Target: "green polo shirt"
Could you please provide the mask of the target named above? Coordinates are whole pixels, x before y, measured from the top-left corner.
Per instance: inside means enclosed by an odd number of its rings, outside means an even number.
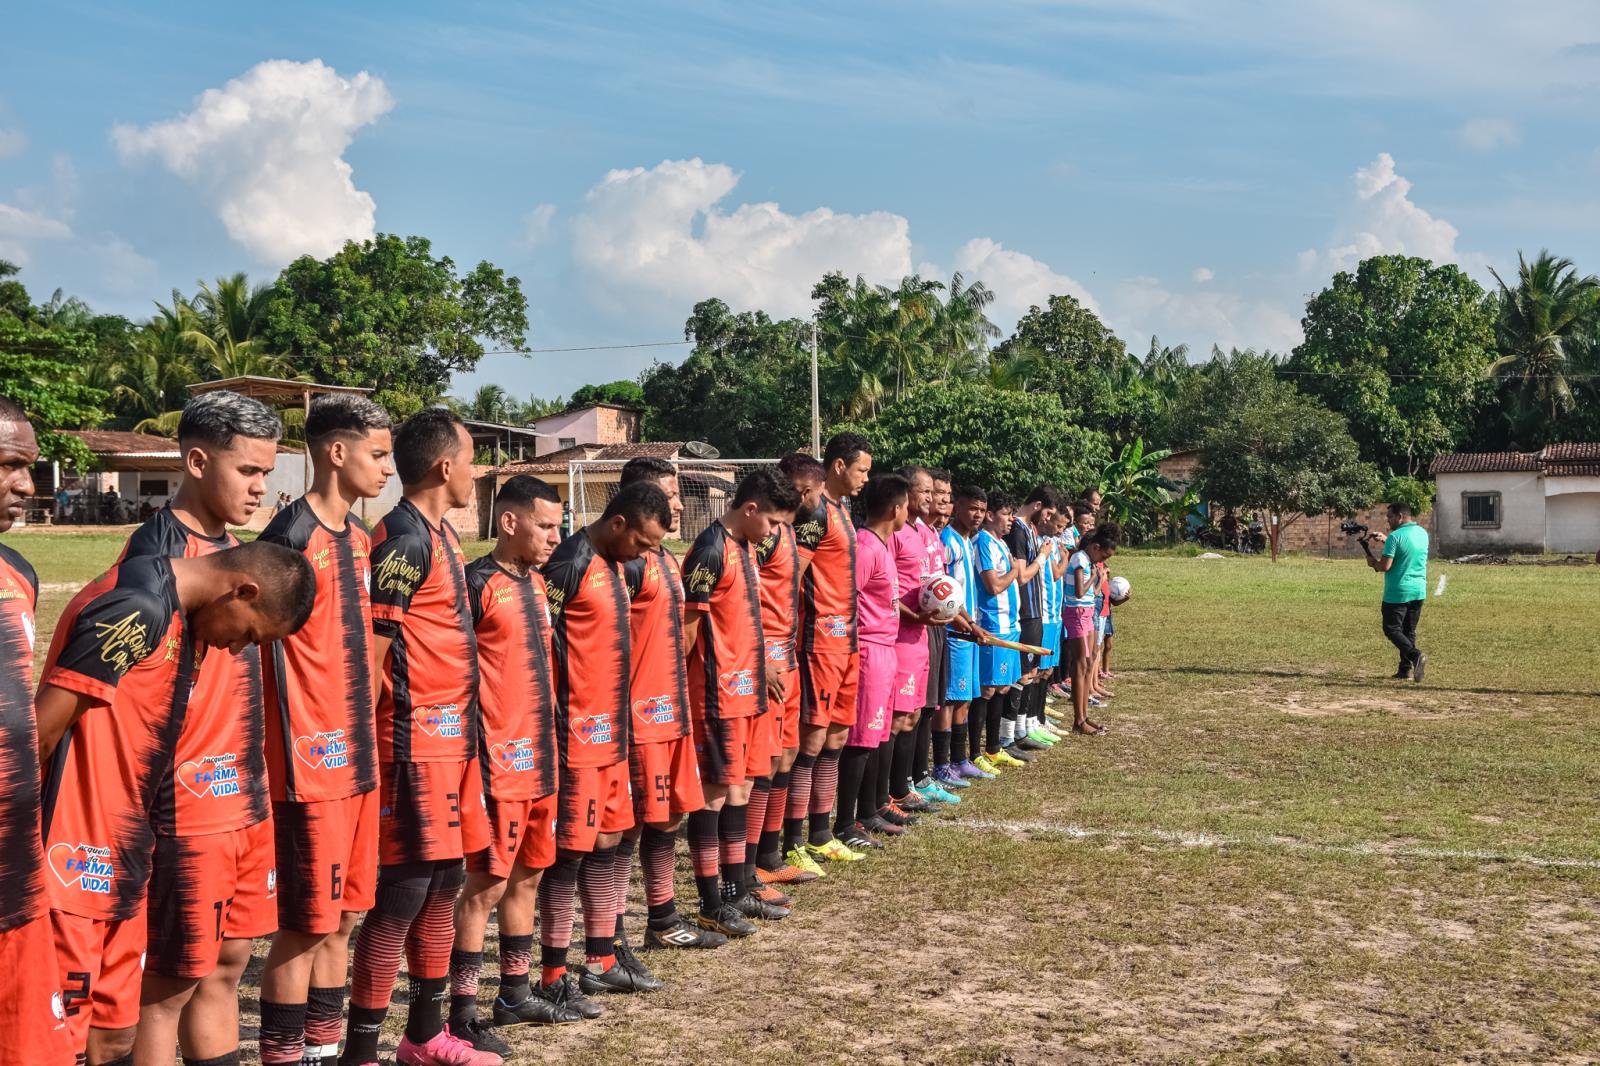
[[[1425,599],[1427,592],[1427,564],[1429,540],[1427,531],[1413,521],[1408,521],[1388,534],[1382,552],[1384,557],[1393,559],[1390,569],[1385,574],[1383,603],[1401,603]]]

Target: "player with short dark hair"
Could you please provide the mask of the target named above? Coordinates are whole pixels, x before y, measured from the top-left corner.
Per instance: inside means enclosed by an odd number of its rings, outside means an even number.
[[[1051,486],[1040,484],[1030,492],[1006,536],[1006,543],[1018,568],[1020,642],[1042,647],[1046,614],[1044,602],[1047,579],[1041,572],[1054,561],[1043,551],[1045,531],[1053,522],[1057,505],[1057,493]],[[1025,762],[1027,752],[1044,750],[1056,743],[1056,737],[1042,732],[1044,681],[1039,655],[1021,652],[1021,677],[1006,693],[1001,742],[1003,752]]]
[[[170,799],[173,755],[190,706],[187,698],[200,662],[289,636],[303,626],[314,604],[315,582],[306,559],[279,545],[254,543],[195,556],[127,555],[74,597],[58,622],[35,703],[44,778],[43,838],[54,876],[48,880],[58,971],[74,1051],[91,1064],[131,1063],[140,1007],[141,966],[147,946],[146,892],[157,842],[159,805]],[[203,887],[181,877],[173,890],[191,894]]]
[[[788,908],[758,899],[746,806],[754,777],[770,774],[776,748],[771,736],[757,572],[751,553],[783,515],[795,511],[798,495],[792,485],[761,469],[742,478],[726,511],[697,538],[685,561],[685,638],[693,726],[706,807],[688,817],[688,836],[701,903],[693,922],[728,937],[746,937],[756,930],[748,919],[776,920],[788,916]]]
[[[931,470],[916,465],[900,471],[908,484],[908,519],[891,542],[900,587],[899,624],[896,642],[896,675],[893,697],[895,735],[890,777],[886,784],[889,802],[880,815],[891,823],[943,803],[958,803],[960,798],[939,788],[929,779],[920,790],[915,787],[918,756],[927,774],[927,746],[931,740],[932,706],[939,698],[929,696],[928,686],[936,671],[932,664],[937,654],[937,673],[942,677],[944,653],[943,623],[922,612],[920,597],[923,586],[931,577],[945,573],[943,545],[927,521],[933,514],[935,484]]]
[[[989,492],[986,523],[975,539],[979,616],[984,627],[1002,639],[1016,641],[1020,633],[1018,616],[1019,596],[1016,581],[1020,571],[1004,541],[1014,521],[1015,503],[1011,496],[997,490]],[[980,724],[984,730],[982,752],[972,761],[985,773],[996,773],[1002,765],[1021,766],[1026,762],[1005,753],[1001,742],[1005,693],[1020,676],[1021,655],[1014,649],[985,645],[979,649],[979,694],[972,702],[970,726],[974,744]]]
[[[559,766],[556,858],[539,885],[541,976],[532,994],[593,1019],[603,1011],[575,985],[566,969],[579,879],[584,903],[585,968],[591,976],[608,982],[619,975],[605,976],[619,964],[615,953],[616,885],[613,870],[618,842],[634,824],[629,767],[631,644],[625,565],[658,547],[673,522],[669,501],[659,485],[643,480],[621,488],[598,519],[567,538],[555,550],[543,569],[552,621],[552,657]]]
[[[349,939],[362,912],[372,906],[376,875],[378,818],[375,692],[371,669],[370,534],[351,509],[359,502],[379,495],[393,472],[390,420],[384,409],[361,395],[333,394],[315,399],[305,426],[314,476],[306,494],[278,513],[258,539],[299,551],[311,564],[317,587],[312,619],[301,631],[265,650],[266,751],[276,839],[278,928],[262,974],[260,1055],[265,1065],[336,1059],[343,1022]]]
[[[0,1062],[72,1063],[73,1059],[52,935],[45,873],[47,864],[40,837],[40,774],[33,700],[33,673],[39,581],[31,565],[17,551],[0,543],[0,778],[7,786],[0,790],[0,834],[6,842],[5,860],[0,861],[0,961],[13,977],[0,985]],[[30,470],[39,457],[38,439],[22,408],[0,395],[0,533],[11,530],[35,490]]]
[[[264,742],[265,721],[260,648],[248,646],[231,653],[213,649],[196,678],[173,756],[173,771],[154,809],[156,848],[150,877],[149,938],[137,1040],[138,1057],[166,1058],[176,1045],[191,1059],[203,1061],[239,1051],[238,988],[255,939],[277,930],[275,844]],[[193,557],[222,551],[240,543],[228,530],[245,524],[258,509],[277,458],[282,420],[261,402],[223,389],[194,396],[184,407],[177,432],[184,474],[173,499],[129,537],[122,556]]]
[[[978,584],[975,539],[987,517],[987,492],[971,484],[957,487],[952,494],[952,517],[940,534],[946,558],[946,573],[957,586],[963,604],[956,618],[946,629],[947,676],[943,696],[946,712],[933,736],[934,777],[944,789],[960,791],[970,787],[972,779],[987,779],[993,776],[977,767],[974,760],[981,752],[982,719],[971,719],[971,704],[982,697],[978,665],[983,633],[973,622],[978,612]]]
[[[401,502],[376,526],[372,546],[373,675],[380,678],[376,718],[379,768],[379,865],[374,904],[357,932],[344,1066],[376,1063],[378,1041],[404,951],[411,984],[406,1026],[397,1054],[406,1063],[497,1066],[500,1055],[478,1051],[448,1029],[441,1008],[448,989],[456,896],[464,880],[463,858],[489,845],[479,757],[478,656],[460,538],[445,517],[449,509],[470,503],[474,487],[472,442],[461,420],[449,412],[431,408],[412,417],[395,431],[395,465],[404,488]]]

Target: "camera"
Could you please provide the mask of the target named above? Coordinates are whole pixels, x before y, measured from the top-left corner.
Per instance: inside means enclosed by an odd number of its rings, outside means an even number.
[[[1352,536],[1364,538],[1371,532],[1369,527],[1352,519],[1347,519],[1340,523],[1340,531],[1347,536]]]

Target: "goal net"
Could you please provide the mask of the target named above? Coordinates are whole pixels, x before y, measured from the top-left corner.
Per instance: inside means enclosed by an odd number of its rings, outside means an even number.
[[[672,459],[677,472],[683,510],[676,539],[691,544],[707,526],[722,514],[734,496],[738,483],[752,471],[765,468],[775,470],[777,459]],[[568,497],[573,513],[572,518],[574,530],[593,521],[602,514],[616,492],[625,460],[573,460],[568,463]]]

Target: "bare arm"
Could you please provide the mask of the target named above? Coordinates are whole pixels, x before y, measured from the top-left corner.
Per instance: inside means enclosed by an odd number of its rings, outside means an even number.
[[[371,661],[370,666],[373,683],[374,707],[380,698],[385,682],[384,666],[394,638],[373,633],[371,637]]]
[[[997,595],[1005,590],[1017,579],[1018,569],[1014,566],[1009,570],[1002,572],[991,570],[984,570],[979,572],[985,587],[991,595]]]
[[[35,703],[40,764],[46,764],[68,729],[96,702],[91,696],[67,690],[51,684],[45,684],[39,689]]]
[[[702,612],[692,609],[685,609],[683,625],[683,645],[686,658],[691,653],[699,634]]]

